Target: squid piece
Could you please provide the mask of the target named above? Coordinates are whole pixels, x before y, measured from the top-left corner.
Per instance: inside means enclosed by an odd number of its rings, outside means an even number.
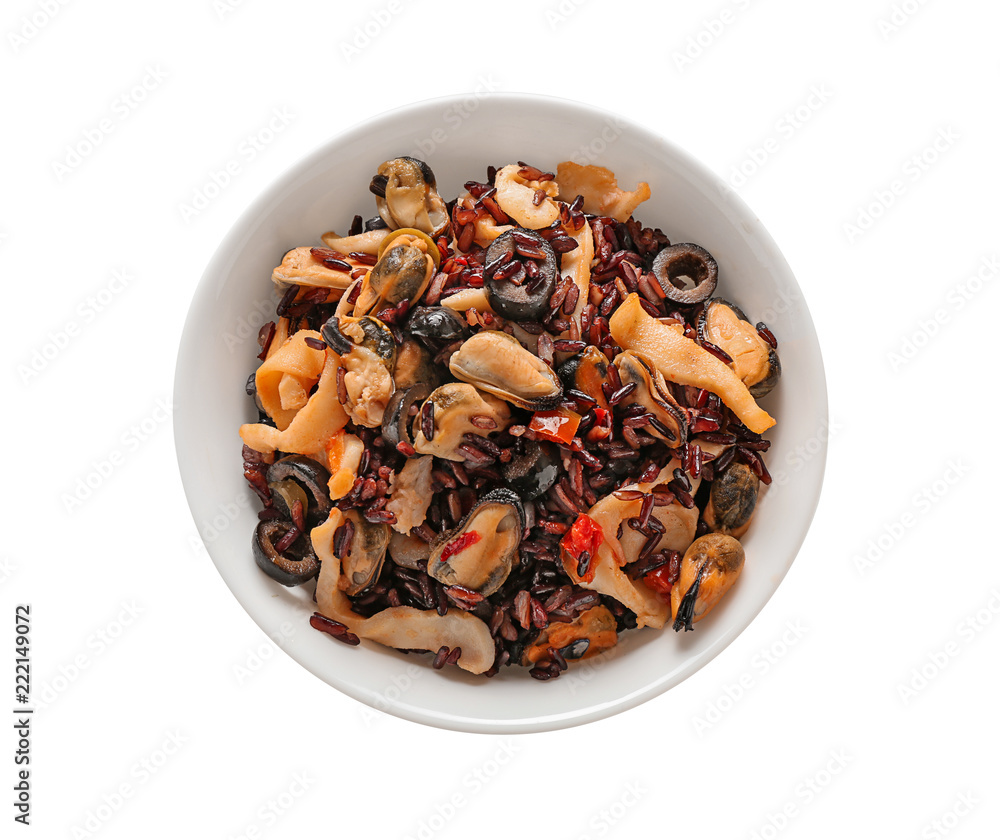
[[[775,420],[765,411],[759,407],[744,384],[728,365],[693,341],[650,315],[642,308],[638,294],[632,292],[610,318],[610,333],[621,347],[644,355],[667,380],[680,384],[696,386],[717,394],[750,430],[756,433],[763,433],[775,424]]]
[[[559,189],[553,180],[544,181],[530,180],[521,174],[522,168],[519,164],[510,164],[498,171],[495,180],[497,203],[504,212],[524,228],[535,230],[550,227],[559,217],[559,205],[553,200]],[[534,203],[537,190],[542,190],[546,196],[538,205]]]
[[[285,254],[280,265],[272,271],[272,280],[279,293],[283,293],[291,284],[326,288],[342,292],[353,283],[352,272],[358,269],[367,270],[368,266],[348,256],[343,252],[336,252],[342,256],[319,249],[304,246],[292,249]]]
[[[648,182],[640,182],[634,191],[624,191],[619,188],[615,174],[607,168],[593,165],[579,165],[569,160],[558,164],[556,178],[559,198],[566,202],[571,202],[579,195],[584,196],[583,210],[587,213],[600,216],[609,216],[620,222],[625,222],[631,217],[638,205],[650,198],[651,192]]]
[[[592,230],[590,224],[584,224],[580,230],[573,230],[564,226],[565,233],[577,241],[579,247],[562,255],[561,273],[563,277],[569,277],[577,287],[579,291],[576,307],[570,317],[580,326],[582,312],[589,300],[589,293],[591,270],[591,264],[594,258],[595,248]],[[565,338],[569,333],[568,331],[559,337]]]
[[[367,619],[356,614],[341,584],[342,575],[341,562],[333,553],[333,541],[337,530],[345,520],[342,511],[334,509],[327,521],[310,532],[310,538],[321,565],[316,591],[316,602],[320,614],[343,624],[358,637],[396,648],[436,651],[445,645],[451,649],[461,648],[458,666],[474,674],[480,674],[492,667],[495,657],[495,646],[487,624],[467,612],[451,611],[442,617],[435,611],[424,611],[404,606],[389,608]]]
[[[433,458],[429,456],[422,456],[408,459],[400,472],[390,479],[389,493],[390,499],[385,509],[396,515],[396,522],[391,526],[402,535],[408,533],[412,528],[423,524],[433,495],[432,484]]]
[[[327,248],[345,254],[360,253],[372,256],[377,256],[382,243],[393,231],[387,228],[381,228],[342,238],[332,231],[323,234],[321,238]]]
[[[287,402],[293,393],[301,389],[307,392],[317,384],[323,371],[326,359],[325,351],[311,347],[306,342],[307,338],[321,340],[320,333],[310,330],[300,330],[274,350],[277,334],[272,342],[272,351],[259,367],[255,376],[257,397],[262,408],[281,430],[287,429],[302,405],[292,406]],[[287,380],[291,381],[291,386],[284,384]]]
[[[337,388],[337,369],[340,361],[334,353],[328,353],[316,389],[303,407],[297,410],[288,425],[282,429],[263,424],[245,424],[240,427],[239,433],[244,443],[257,451],[267,453],[278,451],[301,454],[323,462],[328,460],[326,455],[328,444],[347,424],[348,416],[338,399]],[[293,336],[293,340],[304,331],[300,331]]]

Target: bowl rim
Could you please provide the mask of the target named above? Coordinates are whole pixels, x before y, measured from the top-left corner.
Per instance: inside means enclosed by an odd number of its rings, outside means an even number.
[[[431,710],[401,701],[384,708],[376,707],[366,690],[339,676],[319,673],[280,644],[275,646],[318,679],[372,709],[427,726],[467,732],[507,735],[557,730],[593,722],[639,706],[678,685],[711,662],[749,627],[773,596],[799,554],[819,506],[826,469],[829,442],[824,438],[815,460],[816,482],[809,488],[808,513],[800,522],[800,533],[791,546],[787,565],[771,574],[773,585],[768,595],[719,634],[712,645],[675,668],[635,690],[612,701],[594,703],[569,712],[500,720],[476,718],[439,709]],[[194,290],[181,333],[174,370],[172,425],[176,461],[191,518],[200,534],[193,493],[192,447],[186,439],[189,412],[182,395],[182,372],[193,363],[192,338],[209,308],[212,279],[217,276],[246,237],[245,228],[282,194],[288,184],[297,181],[341,145],[363,135],[380,132],[390,122],[435,108],[445,108],[468,99],[470,92],[423,99],[373,115],[340,131],[281,171],[257,197],[239,214],[215,249]],[[821,424],[829,423],[829,399],[824,362],[816,328],[800,285],[774,239],[743,199],[717,174],[674,141],[620,113],[572,99],[529,92],[490,93],[479,102],[495,109],[511,108],[528,103],[553,106],[567,110],[567,118],[582,115],[589,119],[613,120],[626,131],[654,142],[698,180],[717,190],[736,215],[757,220],[753,236],[770,260],[769,271],[799,291],[808,334],[815,340],[817,388],[815,412]],[[262,619],[245,605],[209,546],[205,545],[213,566],[241,607],[266,635]]]

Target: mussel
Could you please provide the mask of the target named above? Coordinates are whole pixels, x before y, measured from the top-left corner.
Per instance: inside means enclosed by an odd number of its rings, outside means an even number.
[[[558,650],[565,660],[573,660],[590,658],[617,645],[617,623],[613,615],[607,607],[600,605],[583,612],[570,622],[553,622],[541,631],[535,641],[525,649],[522,659],[525,665],[534,664],[549,657],[549,648]]]
[[[356,596],[366,589],[377,580],[385,560],[390,538],[390,528],[386,524],[368,522],[356,509],[344,512],[345,527],[349,522],[353,529],[353,535],[346,556],[341,558],[342,582],[346,584],[345,592],[349,596]]]
[[[493,594],[505,581],[518,557],[518,548],[524,526],[524,511],[520,500],[515,493],[505,488],[497,488],[483,496],[478,503],[455,529],[442,537],[435,546],[428,561],[427,573],[445,585],[459,585],[485,596]]]
[[[429,284],[434,274],[434,259],[428,251],[428,245],[423,237],[403,233],[388,241],[376,264],[365,276],[355,307],[355,314],[362,315],[372,312],[379,313],[384,307],[394,307],[406,300],[412,303],[418,300]]]
[[[548,366],[507,333],[493,330],[484,330],[471,337],[452,356],[448,366],[455,377],[493,394],[519,407],[534,411],[554,408],[560,401],[563,391],[559,378]]]
[[[397,388],[390,399],[383,414],[382,424],[382,434],[385,441],[395,448],[402,442],[412,446],[413,442],[410,432],[410,423],[412,419],[410,412],[412,406],[427,399],[431,393],[430,385],[420,383],[407,388]]]
[[[344,408],[355,423],[372,428],[380,426],[388,403],[395,389],[392,374],[396,358],[396,345],[392,333],[384,323],[370,316],[358,318],[333,316],[322,326],[321,333],[324,340],[340,357],[345,372],[344,381],[347,398]]]
[[[400,389],[405,389],[418,384],[426,384],[431,390],[443,382],[443,369],[435,363],[432,353],[423,345],[413,338],[406,337],[398,349],[393,374],[396,387]]]
[[[510,421],[510,410],[504,402],[488,394],[482,393],[471,384],[451,382],[436,388],[421,407],[414,424],[415,429],[413,446],[416,452],[454,461],[465,461],[466,457],[460,450],[464,442],[463,438],[465,434],[485,435],[506,428]]]
[[[762,397],[771,391],[780,377],[781,371],[780,361],[777,352],[760,335],[755,327],[739,307],[721,298],[714,298],[705,305],[699,318],[697,328],[699,340],[709,342],[724,351],[732,360],[732,368],[754,398]]]
[[[425,162],[406,156],[382,162],[368,189],[376,196],[376,204],[381,217],[390,228],[415,228],[435,237],[446,228],[449,222],[448,212],[444,201],[437,192],[435,175]]]
[[[547,240],[534,231],[517,228],[503,234],[493,241],[486,253],[484,275],[484,287],[487,299],[495,312],[503,317],[517,321],[541,321],[546,314],[559,276],[556,256]]]
[[[644,430],[666,443],[669,447],[676,448],[683,445],[687,438],[687,421],[685,413],[673,397],[661,373],[643,355],[628,351],[618,355],[614,361],[619,373],[623,386],[635,383],[636,387],[623,401],[622,405],[640,404],[653,418]]]
[[[591,397],[604,409],[608,409],[607,399],[604,393],[603,386],[607,381],[608,357],[596,347],[591,344],[583,351],[571,357],[559,367],[558,374],[566,390],[577,390]]]
[[[671,591],[671,604],[674,621],[673,626],[674,631],[693,630],[693,623],[700,620],[712,609],[735,582],[743,568],[745,557],[744,549],[738,540],[728,535],[713,533],[697,538],[689,547],[682,558],[679,578]]]
[[[749,466],[741,462],[733,461],[720,473],[715,475],[704,512],[703,517],[710,530],[738,538],[747,532],[757,501],[760,481]]]

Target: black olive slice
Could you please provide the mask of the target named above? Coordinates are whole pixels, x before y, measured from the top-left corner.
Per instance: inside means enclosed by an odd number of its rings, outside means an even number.
[[[541,321],[547,313],[550,301],[558,280],[558,266],[555,254],[548,242],[536,232],[520,228],[504,232],[491,244],[485,256],[484,286],[487,299],[495,312],[505,318],[517,321]]]
[[[291,522],[275,519],[260,521],[255,530],[253,540],[253,553],[258,566],[267,574],[280,584],[290,587],[303,584],[315,577],[319,570],[320,565],[308,534],[300,534],[290,546],[279,552],[277,546],[293,527]]]
[[[699,303],[709,298],[715,290],[718,280],[718,266],[711,254],[703,248],[693,243],[681,243],[666,247],[658,253],[653,262],[652,270],[667,298],[676,303],[686,305]],[[686,287],[682,279],[688,277],[694,285],[690,288]]]

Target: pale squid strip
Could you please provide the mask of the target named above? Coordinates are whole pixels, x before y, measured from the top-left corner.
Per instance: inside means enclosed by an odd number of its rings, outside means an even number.
[[[493,312],[483,287],[475,288],[470,287],[459,291],[440,300],[440,305],[459,312],[464,312],[471,308],[475,308],[479,312]]]
[[[322,341],[320,334],[312,330],[301,330],[295,333],[267,358],[259,367],[255,376],[257,395],[264,410],[282,431],[288,427],[299,409],[283,408],[280,392],[281,380],[287,375],[297,378],[307,391],[318,382],[324,367],[326,355],[324,350],[312,348],[304,341],[308,337]]]
[[[352,271],[361,268],[367,269],[367,266],[345,255],[344,261],[351,267],[347,270],[327,267],[313,257],[311,246],[303,246],[292,249],[285,254],[280,265],[272,271],[272,281],[281,293],[292,284],[303,286],[326,288],[340,293],[352,284]]]
[[[543,181],[528,180],[519,174],[521,167],[517,164],[510,164],[498,171],[495,180],[496,191],[495,198],[497,203],[504,212],[524,228],[537,230],[548,227],[559,218],[560,208],[553,199],[559,188],[553,180]],[[538,189],[545,191],[546,197],[537,207],[532,201]]]
[[[327,461],[331,475],[328,485],[331,500],[337,500],[348,494],[353,487],[364,450],[364,443],[359,437],[342,430],[331,438],[326,447]]]
[[[562,255],[562,276],[570,278],[578,288],[579,294],[576,306],[570,317],[579,327],[581,323],[581,313],[589,301],[589,294],[591,271],[591,265],[594,258],[595,248],[592,230],[587,222],[578,232],[564,226],[564,232],[578,242],[578,247]],[[568,331],[559,336],[565,338]]]
[[[610,318],[610,333],[622,348],[644,354],[668,381],[703,388],[718,395],[749,429],[757,434],[762,433],[775,424],[775,420],[765,411],[759,407],[744,384],[728,365],[676,330],[661,323],[642,309],[638,294],[632,292]]]
[[[321,238],[327,248],[347,255],[353,252],[377,256],[379,248],[384,240],[392,231],[387,228],[381,228],[346,237],[339,237],[334,231],[324,233]]]
[[[247,424],[240,427],[240,436],[248,446],[262,452],[272,452],[277,450],[301,454],[323,461],[329,440],[347,425],[348,417],[339,401],[337,391],[337,369],[339,365],[339,356],[328,350],[324,367],[316,390],[284,430],[279,430],[264,424]]]
[[[566,161],[559,164],[555,180],[558,185],[560,199],[570,203],[579,195],[584,197],[583,210],[587,213],[600,216],[609,216],[619,222],[627,221],[639,205],[650,198],[651,192],[648,182],[640,182],[634,191],[625,191],[619,188],[616,176],[611,170],[601,166],[577,164],[571,161]]]
[[[436,651],[443,645],[453,649],[460,647],[462,651],[457,663],[463,669],[476,674],[482,673],[492,666],[495,656],[493,639],[486,624],[469,613],[452,611],[441,617],[436,611],[423,611],[410,607],[389,608],[367,619],[353,612],[350,601],[340,587],[341,563],[333,554],[333,540],[337,529],[344,521],[343,513],[335,508],[326,522],[311,530],[310,537],[321,564],[316,591],[318,613],[347,626],[356,635],[391,647]]]

